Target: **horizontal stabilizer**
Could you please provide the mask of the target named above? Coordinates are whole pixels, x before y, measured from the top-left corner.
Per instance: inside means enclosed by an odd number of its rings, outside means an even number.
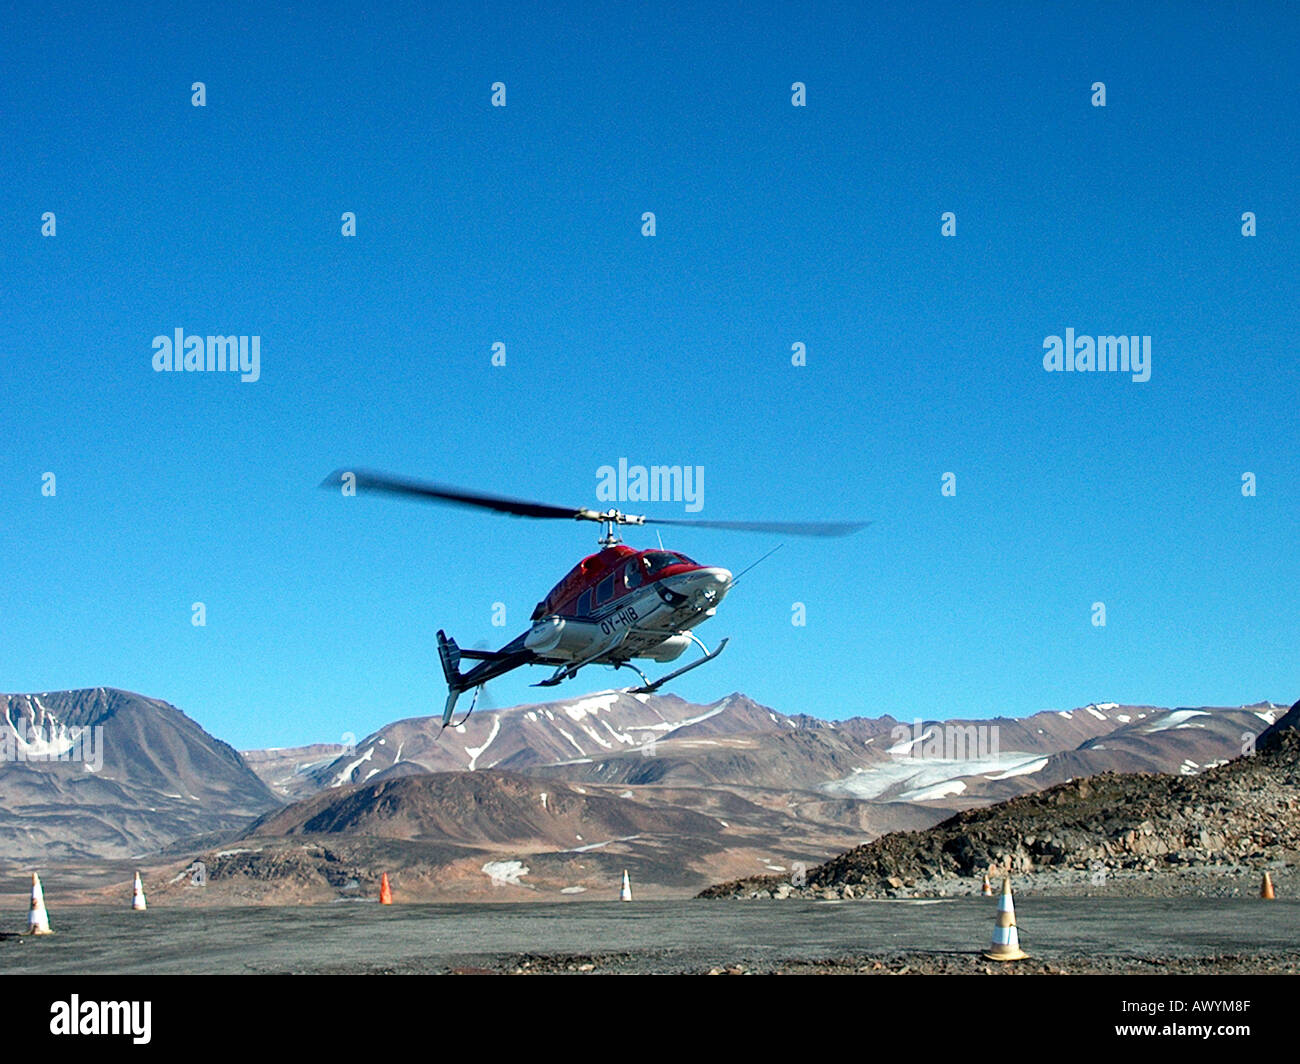
[[[517,657],[517,652],[511,653],[500,651],[479,650],[471,649],[460,649],[460,658],[467,659],[485,661],[494,661]]]

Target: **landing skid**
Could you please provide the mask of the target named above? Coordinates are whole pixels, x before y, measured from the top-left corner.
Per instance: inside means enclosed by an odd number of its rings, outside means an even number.
[[[643,681],[643,686],[629,690],[630,694],[651,694],[670,681],[716,658],[726,646],[728,639],[724,638],[713,652],[709,652],[707,648],[698,637],[689,631],[684,633],[704,652],[704,657],[689,664],[653,682],[649,680],[641,669],[629,662],[621,662],[615,667],[626,667],[637,673]]]

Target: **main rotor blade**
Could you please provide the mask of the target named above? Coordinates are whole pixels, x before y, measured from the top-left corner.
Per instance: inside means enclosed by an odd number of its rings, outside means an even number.
[[[571,508],[471,491],[447,485],[411,479],[365,469],[338,469],[325,478],[320,487],[337,489],[346,485],[345,477],[352,476],[357,491],[376,492],[487,510],[517,516],[549,519],[584,520],[629,525],[655,524],[723,530],[824,537],[846,536],[867,527],[873,522],[759,522],[653,518],[608,511],[603,513],[584,508]]]
[[[356,490],[384,493],[494,511],[524,517],[573,520],[579,516],[579,508],[568,508],[469,491],[450,486],[398,477],[378,472],[358,469],[339,469],[327,476],[321,486],[327,488],[341,488],[346,474],[355,477]]]
[[[743,521],[714,521],[683,519],[667,519],[646,517],[644,523],[704,528],[720,530],[755,532],[824,537],[846,536],[869,526],[873,522],[765,522]]]

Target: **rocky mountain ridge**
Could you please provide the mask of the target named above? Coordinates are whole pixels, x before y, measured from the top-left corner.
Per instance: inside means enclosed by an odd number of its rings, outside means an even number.
[[[1152,878],[1174,870],[1257,880],[1262,869],[1287,878],[1300,863],[1300,706],[1300,701],[1262,733],[1245,754],[1194,775],[1106,773],[1074,780],[981,809],[964,811],[927,830],[893,833],[853,849],[809,870],[798,883],[783,877],[752,877],[713,886],[701,894],[706,897],[890,897],[970,892],[985,873],[1014,875],[1021,881],[1068,870],[1076,881],[1099,887],[1119,876]]]

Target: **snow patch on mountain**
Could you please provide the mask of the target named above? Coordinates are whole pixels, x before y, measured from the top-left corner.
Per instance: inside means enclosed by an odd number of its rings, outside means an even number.
[[[487,875],[494,886],[522,886],[520,878],[530,873],[530,869],[519,860],[493,861],[485,863],[480,870]]]
[[[1047,757],[1020,752],[1006,752],[995,758],[970,759],[918,758],[902,757],[856,770],[847,777],[825,783],[820,787],[825,793],[840,794],[861,799],[878,799],[896,789],[900,791],[886,801],[921,801],[929,799],[914,796],[925,792],[931,798],[944,796],[938,791],[946,786],[948,794],[965,792],[966,784],[956,791],[951,786],[965,777],[983,776],[993,778],[1006,778],[1040,771],[1047,763]]]
[[[602,695],[589,697],[562,707],[564,713],[575,723],[581,721],[585,716],[590,715],[594,716],[600,712],[610,710],[620,697],[618,692],[612,692]]]
[[[1197,710],[1179,710],[1170,713],[1164,718],[1151,724],[1144,730],[1148,733],[1153,733],[1176,728],[1195,727],[1203,727],[1203,725],[1190,723],[1191,718],[1199,716],[1209,716],[1205,711]]]
[[[474,771],[478,759],[497,737],[500,731],[500,716],[494,713],[491,731],[486,740],[480,747],[474,748],[466,747],[466,752],[469,757],[468,769]]]
[[[343,768],[336,777],[331,787],[336,788],[342,786],[349,781],[353,771],[372,757],[374,753],[374,746],[368,748],[365,754],[350,763]]]
[[[930,786],[907,791],[898,796],[899,801],[924,801],[937,799],[965,792],[966,784],[960,779],[941,782]]]

